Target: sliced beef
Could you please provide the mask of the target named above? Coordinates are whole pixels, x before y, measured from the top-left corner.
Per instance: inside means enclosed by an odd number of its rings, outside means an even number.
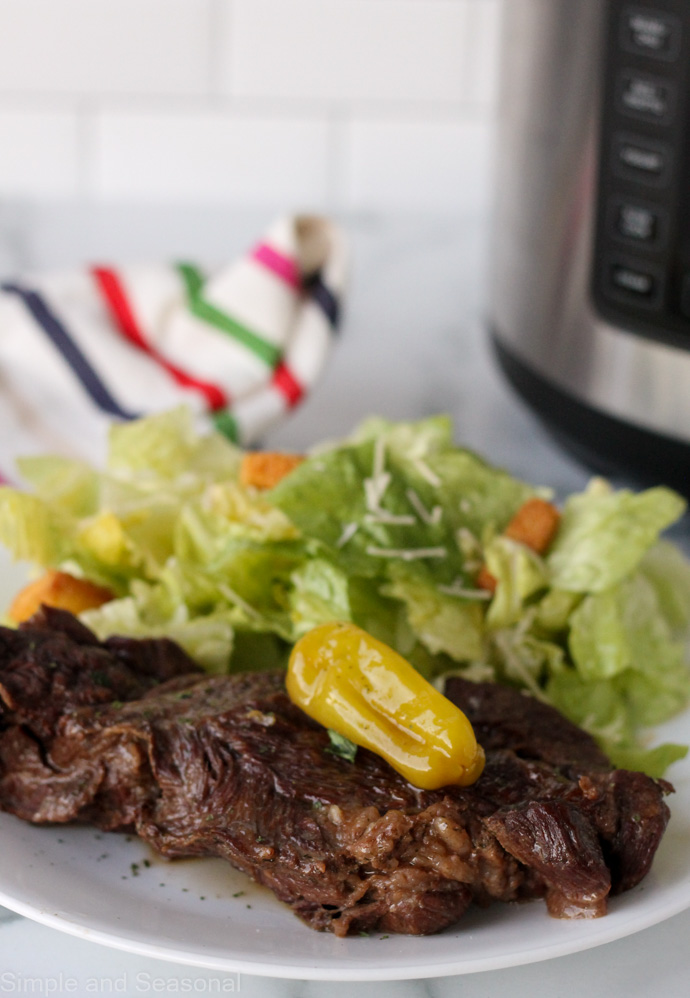
[[[610,763],[593,738],[553,708],[525,692],[492,683],[473,683],[458,677],[451,677],[446,682],[444,694],[462,708],[472,723],[477,739],[486,751],[507,748],[520,757],[541,760],[560,767],[589,767],[610,769]]]
[[[104,707],[135,700],[175,676],[196,677],[202,672],[177,644],[167,639],[136,640],[120,637],[99,642],[93,633],[67,611],[46,607],[17,630],[0,627],[0,807],[32,821],[63,821],[72,819],[76,802],[89,800],[106,777],[113,784],[128,752],[120,760],[89,757],[55,736],[67,717],[83,706],[97,715]],[[130,792],[123,781],[121,793],[141,797],[141,790],[133,785]]]
[[[646,873],[669,817],[663,798],[671,786],[639,774],[613,770],[591,739],[549,708],[508,689],[453,680],[447,692],[471,717],[488,756],[485,771],[474,787],[422,791],[412,786],[377,756],[360,748],[353,764],[331,754],[328,733],[289,701],[280,673],[258,673],[211,677],[200,673],[171,642],[99,641],[67,615],[50,613],[17,632],[0,631],[0,807],[28,820],[39,822],[88,821],[106,830],[134,830],[164,856],[221,856],[269,888],[311,926],[341,935],[356,931],[435,932],[456,922],[471,904],[545,897],[551,914],[570,917],[603,915],[610,891],[631,888]]]
[[[44,606],[40,612],[17,630],[0,627],[0,725],[14,714],[39,738],[50,738],[61,715],[78,706],[136,699],[162,681],[178,675],[201,671],[177,644],[167,639],[138,640],[114,636],[101,644],[92,632],[66,611]]]
[[[674,789],[667,781],[651,779],[642,773],[613,769],[593,738],[550,706],[521,691],[490,683],[472,683],[457,677],[447,680],[445,694],[466,713],[472,723],[478,740],[492,757],[493,765],[485,771],[484,779],[491,777],[496,761],[495,753],[505,749],[522,759],[548,763],[553,773],[577,783],[579,795],[578,806],[586,815],[597,831],[606,861],[611,868],[611,893],[619,893],[637,885],[648,873],[669,819],[669,811],[662,798]],[[511,781],[505,777],[502,781],[506,791]],[[538,779],[543,785],[547,778],[545,774]],[[506,835],[500,840],[508,848]]]
[[[543,879],[546,889],[546,901],[551,914],[561,917],[570,917],[600,915],[606,913],[606,901],[611,885],[610,873],[599,845],[596,828],[578,806],[566,800],[535,800],[509,808],[501,809],[487,819],[486,824],[495,835],[502,847],[525,866],[533,870]]]

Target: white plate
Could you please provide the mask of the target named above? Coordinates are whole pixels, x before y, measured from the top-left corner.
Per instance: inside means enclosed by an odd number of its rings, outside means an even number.
[[[486,911],[471,911],[454,930],[430,937],[381,936],[341,939],[309,929],[271,895],[220,860],[161,861],[143,842],[117,834],[103,834],[85,827],[34,827],[7,815],[0,815],[0,903],[37,921],[72,934],[124,950],[205,968],[284,978],[346,980],[416,979],[497,969],[540,961],[595,947],[642,930],[690,907],[690,760],[676,764],[669,775],[678,791],[670,800],[672,819],[649,876],[639,887],[611,901],[607,917],[590,921],[551,920],[540,900],[520,905],[495,905]],[[658,730],[658,737],[684,742],[690,741],[690,713]],[[0,603],[19,577],[18,572],[3,572],[5,559],[0,557]]]

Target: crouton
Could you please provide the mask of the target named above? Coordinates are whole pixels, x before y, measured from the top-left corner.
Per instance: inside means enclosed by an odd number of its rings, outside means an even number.
[[[509,523],[505,531],[505,536],[521,543],[538,553],[542,554],[547,551],[558,529],[560,522],[560,513],[554,505],[540,498],[530,498],[517,511]]]
[[[553,540],[560,524],[560,513],[551,503],[539,498],[533,498],[526,501],[516,512],[504,531],[504,535],[530,548],[541,555],[545,553]],[[496,591],[497,581],[484,564],[476,577],[477,586],[492,593]]]
[[[95,608],[114,598],[114,594],[110,590],[87,581],[56,570],[50,570],[38,579],[25,587],[16,595],[7,614],[16,624],[26,621],[40,609],[41,604],[70,611],[76,615],[88,609]]]
[[[250,486],[260,490],[267,490],[274,486],[305,459],[300,455],[276,452],[260,452],[247,452],[243,457],[240,470],[240,483],[246,487]]]
[[[485,565],[483,565],[480,570],[476,578],[476,584],[479,589],[485,590],[493,594],[496,590],[497,586],[497,581]]]

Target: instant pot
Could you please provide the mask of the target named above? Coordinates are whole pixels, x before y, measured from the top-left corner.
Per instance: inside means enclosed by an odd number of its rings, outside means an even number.
[[[690,495],[690,2],[686,0],[506,0],[503,28],[502,75],[492,262],[491,330],[498,361],[511,383],[559,437],[589,463],[608,475],[620,470],[642,479],[668,483]]]

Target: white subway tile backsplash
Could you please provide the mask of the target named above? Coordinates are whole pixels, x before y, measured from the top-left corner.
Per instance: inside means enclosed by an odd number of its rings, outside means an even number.
[[[74,196],[78,189],[77,122],[75,114],[67,112],[37,110],[33,108],[4,109],[0,107],[0,197],[22,196],[59,197]]]
[[[499,44],[501,23],[504,3],[508,0],[470,0],[469,6],[468,37],[470,41],[467,54],[465,85],[469,103],[476,108],[493,109],[497,103],[499,66]]]
[[[497,45],[503,0],[0,0],[0,197],[49,197],[66,194],[94,198],[140,199],[330,209],[479,211],[488,199],[491,136],[496,107]]]
[[[348,207],[358,209],[425,210],[479,215],[486,210],[490,191],[492,162],[492,131],[488,122],[479,118],[475,121],[361,120],[352,122],[348,189],[345,196]]]
[[[480,0],[283,0],[233,0],[231,16],[225,19],[222,83],[227,94],[327,101],[462,101],[467,99],[463,84],[469,5]]]
[[[93,193],[104,198],[144,198],[152,200],[215,201],[240,205],[268,204],[281,208],[323,208],[327,198],[328,154],[328,126],[325,121],[287,117],[243,116],[220,112],[184,113],[112,113],[102,114],[95,128]]]
[[[211,0],[0,0],[0,93],[99,95],[203,94],[208,90],[211,37]]]

